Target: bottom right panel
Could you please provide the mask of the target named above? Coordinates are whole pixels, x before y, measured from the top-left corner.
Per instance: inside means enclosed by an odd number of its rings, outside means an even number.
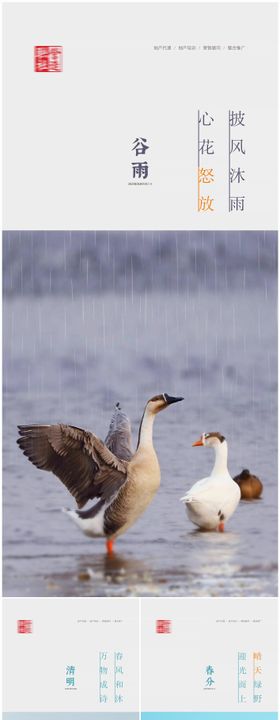
[[[148,598],[142,600],[142,647],[141,658],[142,720],[227,720],[273,720],[277,718],[277,600],[273,598],[195,598]]]

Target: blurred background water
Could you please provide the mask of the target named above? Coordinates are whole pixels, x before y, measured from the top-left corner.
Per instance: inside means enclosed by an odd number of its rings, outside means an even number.
[[[3,454],[4,488],[4,594],[13,596],[82,595],[163,595],[222,596],[276,595],[277,583],[277,233],[121,232],[5,232],[3,242],[4,331],[4,423]],[[167,409],[155,419],[154,440],[162,471],[161,489],[144,515],[117,543],[115,557],[105,557],[103,539],[87,539],[60,509],[64,506],[72,507],[76,504],[58,479],[33,467],[16,447],[17,424],[63,422],[85,427],[104,439],[114,405],[118,400],[131,419],[135,444],[143,408],[148,398],[160,392],[185,396],[184,402]],[[223,533],[200,533],[188,520],[180,498],[195,481],[208,474],[214,461],[210,450],[192,447],[192,443],[203,431],[218,431],[226,435],[229,446],[229,468],[233,476],[246,466],[263,480],[264,488],[261,500],[241,503]]]

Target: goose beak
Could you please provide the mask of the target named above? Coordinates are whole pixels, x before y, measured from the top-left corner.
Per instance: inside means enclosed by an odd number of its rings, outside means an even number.
[[[164,395],[167,405],[168,405],[184,400],[184,398],[182,397],[177,397],[169,396],[168,394],[164,393]]]
[[[192,443],[192,447],[199,446],[203,446],[203,443],[201,437],[200,439]]]

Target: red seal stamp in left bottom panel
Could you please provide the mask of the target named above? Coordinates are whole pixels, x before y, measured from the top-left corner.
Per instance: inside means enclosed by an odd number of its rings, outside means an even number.
[[[32,620],[28,619],[22,619],[17,621],[17,633],[22,634],[28,634],[33,632],[33,625]]]
[[[34,72],[62,72],[63,68],[63,46],[34,46]]]

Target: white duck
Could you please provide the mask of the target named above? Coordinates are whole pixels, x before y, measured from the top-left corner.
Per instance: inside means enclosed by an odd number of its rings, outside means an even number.
[[[228,447],[225,437],[218,432],[203,433],[200,439],[193,443],[193,446],[204,446],[213,448],[215,452],[215,460],[213,469],[210,476],[196,482],[181,500],[186,504],[186,511],[191,521],[202,529],[207,530],[215,530],[224,531],[224,524],[231,516],[235,510],[239,502],[241,495],[240,488],[230,475],[227,467]]]

